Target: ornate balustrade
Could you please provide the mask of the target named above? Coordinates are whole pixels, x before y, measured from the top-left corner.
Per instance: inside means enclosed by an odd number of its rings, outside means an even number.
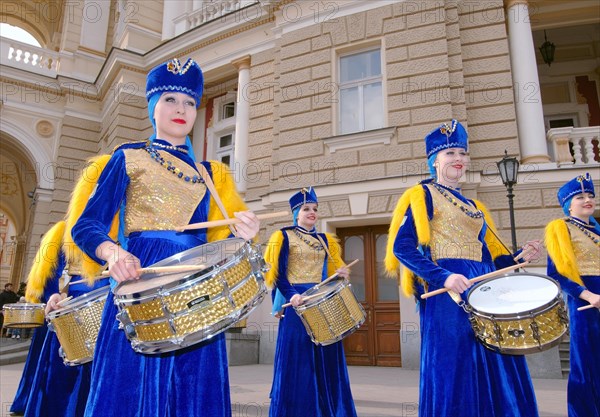
[[[556,128],[548,130],[547,135],[547,139],[553,152],[554,160],[559,166],[566,165],[596,165],[600,164],[599,144],[600,132],[600,126],[593,126],[591,127],[582,127],[576,128],[572,127]]]
[[[0,50],[2,54],[0,58],[0,64],[53,77],[57,75],[60,64],[60,57],[58,53],[14,40],[5,38],[1,38],[1,45]]]
[[[227,14],[238,10],[242,7],[255,3],[259,1],[237,0],[215,0],[213,1],[203,1],[201,7],[189,13],[187,17],[188,23],[188,30],[196,27],[205,23],[219,18]]]

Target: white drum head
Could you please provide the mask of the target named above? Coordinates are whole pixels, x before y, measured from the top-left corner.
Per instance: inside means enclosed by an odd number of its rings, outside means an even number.
[[[471,290],[468,296],[468,302],[476,311],[492,314],[510,314],[531,311],[548,304],[559,294],[559,288],[555,282],[546,276],[522,273],[517,273],[495,278],[479,283]]]

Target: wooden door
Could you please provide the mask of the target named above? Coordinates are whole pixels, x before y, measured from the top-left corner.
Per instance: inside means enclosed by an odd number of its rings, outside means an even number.
[[[400,318],[398,286],[396,280],[385,277],[384,262],[388,226],[377,226],[346,228],[338,229],[337,233],[341,241],[345,261],[348,263],[355,259],[359,259],[359,263],[353,266],[350,279],[354,293],[363,306],[367,315],[365,322],[356,332],[345,338],[343,342],[348,365],[393,366],[401,366],[400,343]]]

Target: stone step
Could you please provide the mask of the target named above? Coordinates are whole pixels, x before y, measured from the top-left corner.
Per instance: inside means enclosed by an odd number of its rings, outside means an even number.
[[[27,357],[31,341],[31,339],[5,339],[0,342],[0,366],[8,364],[20,363],[25,361]]]

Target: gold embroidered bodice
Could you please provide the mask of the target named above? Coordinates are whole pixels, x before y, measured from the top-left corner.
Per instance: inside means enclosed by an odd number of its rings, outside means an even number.
[[[569,231],[578,269],[581,276],[598,276],[600,273],[600,246],[592,241],[587,235],[576,226],[568,221],[566,223]]]
[[[289,245],[288,270],[288,281],[292,284],[305,284],[312,283],[316,284],[321,282],[324,262],[326,253],[322,246],[321,242],[313,236],[294,229],[287,229],[282,232],[287,234]]]
[[[432,185],[426,184],[432,197],[433,207],[433,217],[430,221],[431,235],[430,248],[433,262],[439,259],[461,259],[477,261],[482,261],[482,243],[478,238],[484,223],[483,218],[473,218],[465,214],[458,205],[462,205],[470,211],[478,210],[473,206],[465,204],[457,199],[457,205],[453,204]]]
[[[172,230],[176,227],[188,224],[196,208],[206,193],[206,186],[202,183],[193,183],[182,180],[152,159],[145,149],[124,149],[127,174],[130,180],[126,195],[127,201],[125,215],[125,235],[135,231],[158,230]],[[160,153],[166,161],[170,161],[183,172],[184,176],[193,176],[199,174],[186,163],[167,152]]]

